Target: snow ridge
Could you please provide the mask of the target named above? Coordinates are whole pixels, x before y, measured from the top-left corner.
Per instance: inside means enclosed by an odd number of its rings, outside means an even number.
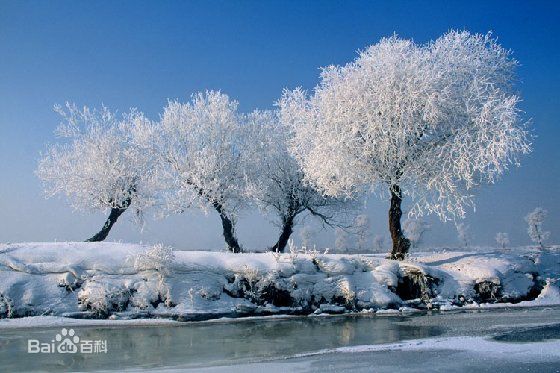
[[[282,315],[314,315],[359,312],[386,314],[401,314],[430,309],[450,310],[465,308],[517,306],[522,307],[560,304],[558,283],[560,264],[560,251],[556,246],[543,251],[529,248],[513,251],[495,249],[473,252],[419,253],[416,257],[401,262],[385,259],[380,255],[321,254],[315,251],[294,251],[287,254],[267,253],[248,253],[240,254],[198,251],[176,251],[161,245],[153,246],[107,242],[101,243],[62,242],[58,243],[25,243],[0,245],[0,319],[47,315],[91,319],[164,318],[182,321],[191,321],[230,317]]]

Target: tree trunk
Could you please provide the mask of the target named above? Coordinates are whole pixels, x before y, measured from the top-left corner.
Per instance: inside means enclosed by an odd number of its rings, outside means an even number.
[[[280,236],[276,244],[270,248],[271,251],[283,253],[290,237],[293,232],[294,221],[294,217],[288,217],[283,223]]]
[[[391,205],[389,211],[389,226],[392,242],[392,250],[390,258],[397,260],[403,260],[410,247],[410,242],[404,235],[402,231],[400,222],[402,214],[401,206],[402,200],[402,194],[399,186],[394,184],[391,188]]]
[[[223,234],[228,250],[234,253],[241,253],[241,248],[235,236],[235,232],[234,225],[233,221],[227,215],[223,210],[223,207],[218,203],[214,203],[214,208],[218,213],[222,222]]]
[[[110,231],[117,220],[127,209],[129,204],[126,204],[127,207],[119,208],[112,208],[110,214],[102,228],[99,232],[92,237],[86,240],[86,242],[98,242],[102,241],[106,239]]]

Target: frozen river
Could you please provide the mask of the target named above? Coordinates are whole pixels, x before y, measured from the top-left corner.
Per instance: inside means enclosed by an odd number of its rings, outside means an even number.
[[[0,328],[0,371],[47,371],[152,370],[240,371],[278,372],[293,371],[339,371],[347,369],[354,372],[439,371],[464,372],[468,371],[547,372],[560,372],[560,307],[453,313],[439,313],[411,316],[346,316],[277,318],[167,324],[152,326],[133,325],[113,327],[73,326],[75,337],[79,337],[82,344],[86,341],[102,341],[107,343],[98,345],[101,351],[89,353],[27,353],[29,339],[51,344],[61,332],[61,328]]]

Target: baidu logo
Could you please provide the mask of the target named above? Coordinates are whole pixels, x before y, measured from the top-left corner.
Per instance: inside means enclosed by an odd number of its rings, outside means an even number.
[[[55,339],[58,343],[57,348],[57,353],[76,353],[78,350],[78,345],[80,338],[75,335],[75,331],[72,329],[66,330],[68,329],[63,328],[60,334],[56,334]]]
[[[43,353],[52,354],[56,353],[63,354],[69,354],[82,353],[86,354],[101,353],[107,353],[107,340],[84,340],[77,336],[74,329],[69,329],[63,328],[60,332],[56,334],[54,339],[49,342],[44,342],[34,339],[29,339],[27,346],[27,353]]]

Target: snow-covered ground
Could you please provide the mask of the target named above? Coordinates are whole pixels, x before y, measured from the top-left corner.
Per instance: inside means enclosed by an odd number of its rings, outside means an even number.
[[[420,309],[450,310],[463,307],[532,306],[560,304],[560,246],[541,251],[529,248],[502,250],[490,248],[473,252],[444,250],[416,253],[407,261],[399,262],[384,259],[382,255],[347,255],[310,252],[235,254],[222,252],[174,251],[161,245],[151,246],[117,243],[66,243],[24,243],[0,245],[0,318],[19,318],[27,316],[59,316],[85,319],[98,318],[119,319],[164,318],[182,321],[259,315],[344,313],[349,312],[376,312],[380,315],[413,312]],[[59,318],[42,318],[47,324]],[[11,322],[1,321],[0,328]]]

